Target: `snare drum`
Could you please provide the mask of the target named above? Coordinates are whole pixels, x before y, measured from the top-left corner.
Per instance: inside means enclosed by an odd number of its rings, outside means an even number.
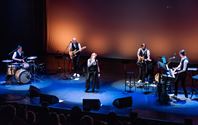
[[[31,66],[27,63],[25,62],[21,64],[22,67],[26,69],[27,69]]]
[[[16,78],[17,82],[22,83],[26,84],[24,83],[29,83],[31,81],[31,77],[32,77],[30,73],[31,72],[29,72],[25,69],[21,69],[17,70],[15,74],[15,80]]]

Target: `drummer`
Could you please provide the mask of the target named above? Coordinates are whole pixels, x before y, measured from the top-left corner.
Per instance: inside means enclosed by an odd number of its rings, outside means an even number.
[[[22,46],[18,45],[17,48],[17,49],[13,54],[12,58],[14,62],[19,63],[21,63],[23,68],[29,68],[29,64],[25,62],[24,57],[24,53],[22,49]]]
[[[17,48],[17,49],[13,54],[12,58],[14,62],[22,63],[26,62],[24,60],[24,54],[22,50],[22,46],[18,45]]]

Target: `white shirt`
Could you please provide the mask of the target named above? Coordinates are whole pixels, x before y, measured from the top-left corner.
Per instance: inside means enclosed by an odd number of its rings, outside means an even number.
[[[177,73],[182,73],[182,72],[185,72],[187,70],[187,66],[189,62],[188,59],[186,59],[187,57],[185,56],[181,58],[179,65],[178,65],[175,70],[180,70]],[[183,63],[183,69],[181,69],[182,68],[181,66],[182,66],[182,61],[184,60],[184,63]],[[185,60],[184,59],[185,59]]]
[[[148,49],[143,50],[142,48],[139,48],[137,52],[137,57],[139,58],[140,51],[142,51],[144,55],[145,52],[147,55],[147,59],[145,59],[149,61],[150,59],[151,61],[150,56],[150,50]]]
[[[18,51],[17,51],[16,51],[15,51],[12,57],[12,59],[17,61],[21,61],[21,59],[16,58],[17,54],[17,52],[19,52],[18,53],[21,57],[22,53]]]

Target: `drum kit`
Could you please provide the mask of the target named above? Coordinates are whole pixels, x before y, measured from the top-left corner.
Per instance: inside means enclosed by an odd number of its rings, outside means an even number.
[[[10,77],[10,78],[14,78],[15,81],[17,81],[17,83],[25,84],[31,82],[32,79],[35,80],[36,70],[36,65],[35,61],[37,58],[37,56],[31,56],[27,58],[26,62],[22,63],[18,63],[13,61],[14,60],[2,60],[2,62],[6,64],[7,68],[7,70],[6,75]]]

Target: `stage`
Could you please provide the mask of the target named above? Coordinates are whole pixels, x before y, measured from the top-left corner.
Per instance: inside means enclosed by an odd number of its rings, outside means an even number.
[[[138,113],[139,116],[150,119],[156,119],[172,121],[181,122],[186,118],[190,118],[194,121],[198,116],[198,103],[196,100],[188,101],[183,100],[172,102],[167,105],[161,105],[157,100],[157,87],[153,84],[148,89],[140,88],[135,88],[133,87],[131,92],[125,92],[124,80],[122,77],[105,74],[105,76],[101,76],[100,85],[100,89],[93,93],[91,92],[85,93],[85,78],[86,77],[82,76],[78,79],[70,80],[72,79],[64,79],[64,74],[59,73],[61,74],[41,75],[39,79],[29,84],[0,84],[0,94],[10,94],[23,95],[24,98],[16,100],[10,102],[16,102],[31,105],[35,105],[40,106],[39,101],[35,99],[33,101],[27,96],[30,85],[34,86],[40,89],[42,94],[48,94],[57,96],[59,99],[59,103],[51,105],[48,107],[63,109],[70,109],[74,106],[78,106],[82,108],[82,99],[99,99],[102,105],[99,111],[91,111],[95,113],[107,114],[110,112],[115,112],[121,116],[127,116],[131,110]],[[111,104],[115,99],[129,96],[133,97],[132,98],[132,109],[128,108],[118,109]],[[5,74],[1,74],[1,81],[4,81]],[[183,98],[183,94],[179,94],[179,98]],[[196,98],[195,94],[192,98]]]

